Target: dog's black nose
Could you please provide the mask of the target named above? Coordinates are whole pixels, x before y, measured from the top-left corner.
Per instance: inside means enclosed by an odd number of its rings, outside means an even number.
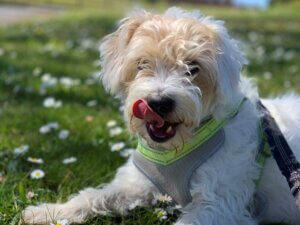
[[[161,116],[165,116],[173,110],[175,105],[175,101],[171,98],[166,96],[149,96],[147,99],[148,104],[151,108],[151,109],[157,113]]]

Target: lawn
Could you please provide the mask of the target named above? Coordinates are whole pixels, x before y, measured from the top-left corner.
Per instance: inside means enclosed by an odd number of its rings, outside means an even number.
[[[120,110],[120,103],[112,97],[106,94],[98,79],[99,70],[98,47],[101,37],[114,30],[117,19],[121,17],[120,12],[110,13],[102,9],[101,12],[86,9],[80,12],[74,11],[48,22],[25,24],[0,30],[0,225],[13,225],[18,223],[21,210],[28,205],[43,202],[65,201],[69,195],[87,186],[94,186],[111,181],[117,168],[125,162],[127,149],[134,147],[136,141],[126,133]],[[225,20],[231,34],[242,41],[241,45],[250,61],[244,72],[247,76],[256,78],[262,96],[272,96],[289,91],[300,92],[300,13],[300,4],[291,3],[274,7],[265,12],[237,10],[226,8],[203,7],[203,12]],[[166,220],[160,221],[150,208],[137,208],[128,217],[100,217],[88,221],[85,225],[114,224],[132,225],[137,224],[172,224],[175,216],[171,216]],[[31,179],[31,172],[36,169],[40,169],[46,173],[42,179]],[[119,142],[125,142],[125,147],[119,151],[112,151],[112,145]],[[62,161],[71,157],[76,157],[77,161],[67,164]],[[44,159],[42,164],[35,160],[28,161],[28,157]],[[111,120],[117,121],[112,129],[106,124]],[[25,153],[17,153],[25,149],[29,147]],[[27,192],[34,192],[34,196],[30,196]],[[188,9],[196,6],[186,5]],[[53,122],[52,126],[44,126]]]

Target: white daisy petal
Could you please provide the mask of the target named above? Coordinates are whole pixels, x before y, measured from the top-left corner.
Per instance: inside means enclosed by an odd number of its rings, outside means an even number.
[[[118,123],[114,120],[109,120],[106,124],[107,127],[110,128],[115,127],[117,124]]]
[[[164,209],[160,208],[156,208],[154,212],[159,219],[161,221],[167,219],[167,213]]]
[[[164,203],[168,203],[172,202],[172,198],[169,196],[165,194],[166,195],[158,194],[157,199],[159,201]]]
[[[132,156],[130,155],[136,150],[133,148],[128,148],[123,150],[120,152],[120,155],[125,158],[130,157],[128,156]]]
[[[29,162],[39,164],[43,164],[43,159],[39,158],[28,157],[27,160]]]
[[[111,128],[109,131],[109,135],[112,137],[119,135],[123,132],[123,129],[120,127],[114,127],[116,128]]]
[[[43,171],[39,169],[36,169],[32,171],[30,175],[31,179],[40,179],[44,177],[45,175],[44,171]]]
[[[49,97],[45,98],[43,102],[43,106],[47,108],[58,108],[62,106],[62,101],[59,101],[52,97]]]
[[[51,128],[47,125],[43,125],[45,126],[40,127],[39,131],[41,134],[45,134],[50,132],[51,130]]]
[[[116,152],[114,151],[119,151],[125,147],[125,143],[123,142],[117,142],[119,143],[112,144],[111,147],[111,151]]]
[[[27,145],[23,145],[14,149],[14,153],[19,155],[22,154],[26,153],[29,149],[29,146]]]
[[[61,219],[63,220],[58,220],[54,223],[50,223],[50,225],[68,225],[71,223],[66,219]]]
[[[47,73],[45,74],[41,77],[42,85],[45,87],[52,87],[56,85],[57,83],[57,79],[56,77],[52,77],[51,74]]]
[[[62,101],[56,101],[54,105],[54,108],[58,108],[62,106]]]
[[[56,122],[52,122],[50,123],[49,123],[40,127],[39,132],[42,134],[44,134],[49,133],[52,129],[56,129],[55,130],[59,128],[59,124]]]
[[[68,164],[73,163],[77,161],[77,158],[75,157],[68,157],[70,158],[66,158],[63,160],[63,164]]]
[[[89,107],[92,107],[97,105],[97,100],[92,100],[88,102],[87,103],[86,105]]]
[[[66,139],[69,135],[70,132],[67,130],[61,130],[58,134],[59,139]]]

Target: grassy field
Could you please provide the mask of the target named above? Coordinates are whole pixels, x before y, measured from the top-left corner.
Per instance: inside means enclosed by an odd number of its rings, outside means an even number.
[[[0,34],[0,225],[13,225],[18,223],[21,210],[28,205],[43,202],[65,201],[69,195],[87,186],[96,186],[111,180],[117,168],[125,162],[126,149],[135,147],[135,139],[127,136],[119,109],[120,103],[105,93],[97,78],[100,69],[98,65],[98,47],[100,38],[114,29],[116,21],[121,16],[120,11],[112,14],[102,8],[101,12],[93,11],[72,12],[60,18],[44,23],[35,23],[1,29]],[[289,91],[300,92],[300,13],[300,4],[280,5],[265,12],[249,11],[204,7],[202,11],[226,21],[231,34],[242,41],[242,46],[249,60],[249,65],[243,72],[248,76],[256,78],[262,96],[272,96]],[[167,220],[160,221],[154,212],[154,208],[137,208],[128,217],[101,217],[90,220],[85,225],[116,224],[137,225],[172,224],[175,216],[169,216]],[[46,175],[40,179],[32,179],[30,175],[34,169],[41,169]],[[111,151],[112,144],[124,141],[125,147],[120,151]],[[48,133],[46,124],[56,121],[60,128],[55,129],[55,125]],[[42,164],[29,162],[28,157],[44,159]],[[64,165],[63,159],[76,157],[78,161]],[[115,129],[107,127],[108,120],[115,120],[117,124]],[[30,148],[23,154],[16,154],[24,144]],[[34,197],[27,193],[34,192]],[[191,5],[186,8],[196,8]]]

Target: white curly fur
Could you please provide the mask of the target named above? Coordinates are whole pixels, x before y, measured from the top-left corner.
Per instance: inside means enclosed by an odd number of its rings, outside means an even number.
[[[154,15],[143,11],[135,12],[122,21],[118,30],[105,38],[100,48],[102,59],[102,81],[107,90],[123,99],[126,103],[125,118],[131,131],[143,137],[151,146],[168,148],[181,142],[180,135],[187,139],[191,136],[192,131],[206,115],[211,114],[218,118],[223,118],[244,95],[248,98],[236,117],[230,120],[224,128],[226,139],[221,149],[193,173],[190,186],[193,201],[182,209],[182,214],[175,225],[255,225],[259,222],[271,223],[284,222],[296,225],[300,225],[300,215],[286,182],[273,159],[268,159],[265,168],[261,168],[255,161],[259,139],[257,123],[260,115],[256,110],[256,102],[259,98],[255,87],[250,80],[240,76],[241,68],[246,61],[225,29],[223,22],[214,20],[195,12],[186,12],[177,8],[171,8],[162,15]],[[61,218],[76,223],[80,223],[95,215],[122,214],[128,213],[132,204],[148,206],[158,191],[147,178],[137,170],[130,159],[119,169],[113,181],[100,188],[88,188],[80,192],[65,203],[57,204],[45,204],[27,207],[22,214],[26,224],[44,224],[52,220]],[[177,129],[179,134],[165,143],[156,143],[147,135],[143,121],[133,118],[131,108],[134,101],[160,91],[175,98],[177,105],[175,109],[176,115],[170,115],[169,120],[179,119],[184,122]],[[275,99],[262,100],[275,118],[298,159],[300,159],[300,150],[298,142],[300,141],[300,97],[291,94]],[[247,207],[256,188],[267,195],[269,202],[269,208],[261,221],[256,221],[251,217]],[[200,63],[205,74],[197,85],[197,81],[181,77],[188,66],[183,60],[187,55]],[[144,70],[140,72],[136,71],[136,62],[148,54],[154,54],[155,43],[151,42],[162,37],[158,44],[155,61],[143,61]],[[257,188],[254,182],[260,175],[262,169],[262,176]],[[189,25],[196,29],[188,30]],[[149,35],[142,35],[147,31]],[[149,41],[147,46],[145,41]]]

